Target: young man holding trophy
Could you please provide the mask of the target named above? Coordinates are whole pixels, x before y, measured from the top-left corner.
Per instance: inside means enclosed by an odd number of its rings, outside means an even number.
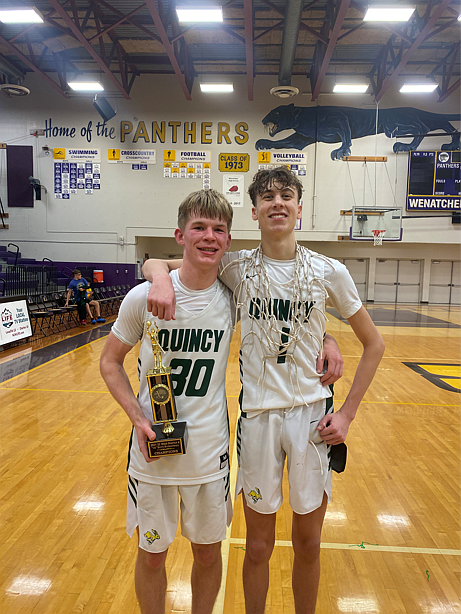
[[[113,397],[121,405],[133,424],[128,463],[127,532],[131,536],[137,527],[139,539],[138,555],[135,572],[135,586],[142,614],[164,614],[167,583],[165,564],[168,549],[175,536],[180,506],[182,535],[190,540],[194,559],[191,578],[193,614],[211,614],[220,587],[222,568],[220,547],[232,515],[232,506],[229,494],[229,436],[225,384],[225,374],[234,319],[230,292],[217,278],[218,266],[231,241],[230,233],[233,211],[225,197],[213,190],[201,190],[188,196],[180,206],[175,238],[185,248],[181,268],[172,271],[171,278],[176,296],[176,319],[168,322],[160,321],[147,311],[147,298],[151,283],[146,282],[133,288],[125,298],[101,356],[101,373]],[[139,394],[135,396],[123,365],[126,354],[141,340],[138,360]]]
[[[247,533],[243,575],[246,614],[263,614],[269,585],[269,563],[275,543],[277,512],[282,504],[284,467],[286,462],[289,485],[289,500],[292,511],[292,542],[294,553],[292,583],[295,614],[314,614],[320,575],[320,548],[323,519],[332,494],[332,470],[343,471],[345,464],[345,438],[361,401],[374,376],[384,350],[383,340],[361,302],[351,277],[344,265],[300,245],[296,240],[295,227],[302,214],[302,182],[284,166],[257,172],[248,190],[252,203],[252,218],[261,228],[261,243],[258,248],[225,254],[219,271],[220,279],[232,290],[241,318],[240,370],[242,385],[240,400],[241,412],[236,434],[239,465],[236,493],[242,492]],[[332,391],[328,385],[339,378],[325,347],[325,326],[328,304],[335,308],[348,323],[362,346],[362,355],[347,397],[338,411],[333,413]],[[168,271],[178,263],[148,261],[143,267],[144,276],[155,279],[148,297],[148,309],[167,321],[176,314]],[[319,355],[328,358],[328,371],[323,375],[319,366]]]

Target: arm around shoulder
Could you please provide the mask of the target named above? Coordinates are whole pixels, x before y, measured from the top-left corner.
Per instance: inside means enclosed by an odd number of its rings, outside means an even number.
[[[182,259],[167,260],[155,259],[152,258],[145,261],[142,267],[142,273],[145,279],[152,282],[155,275],[168,274],[172,271],[182,266]]]
[[[176,298],[170,277],[169,272],[182,266],[182,260],[163,260],[149,259],[144,264],[142,268],[142,272],[145,278],[152,283],[147,299],[147,310],[160,319],[168,321],[175,318],[175,312]]]

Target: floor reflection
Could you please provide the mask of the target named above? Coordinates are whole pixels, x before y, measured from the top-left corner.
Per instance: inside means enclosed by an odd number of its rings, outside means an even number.
[[[53,344],[32,352],[17,357],[13,357],[0,365],[0,383],[4,382],[14,377],[44,364],[52,360],[81,347],[91,342],[107,336],[112,328],[112,322],[101,327],[93,328],[78,335],[64,339]]]

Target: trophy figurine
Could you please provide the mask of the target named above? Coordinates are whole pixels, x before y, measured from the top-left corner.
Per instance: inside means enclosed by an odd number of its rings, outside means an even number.
[[[152,429],[156,435],[156,440],[147,442],[148,453],[150,458],[162,456],[182,454],[186,452],[187,435],[186,428],[186,422],[177,422],[177,412],[171,378],[171,368],[163,366],[161,357],[162,349],[159,343],[158,336],[159,329],[154,321],[153,327],[148,321],[146,334],[150,337],[154,356],[154,367],[146,372],[153,414],[153,422]]]

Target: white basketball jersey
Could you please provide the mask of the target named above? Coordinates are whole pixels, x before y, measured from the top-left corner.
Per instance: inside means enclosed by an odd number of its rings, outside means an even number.
[[[241,349],[240,353],[242,386],[241,409],[246,412],[260,412],[267,409],[288,408],[314,402],[332,395],[329,387],[320,383],[320,376],[316,371],[317,358],[322,347],[325,330],[325,308],[327,299],[345,319],[357,312],[361,305],[356,288],[345,266],[338,262],[301,247],[302,264],[300,268],[301,284],[299,295],[296,300],[300,308],[302,326],[297,342],[284,352],[279,353],[282,344],[289,341],[291,333],[291,313],[293,306],[293,282],[295,261],[277,261],[264,256],[264,263],[270,286],[270,292],[265,291],[258,268],[249,270],[247,265],[254,252],[245,250],[224,255],[220,267],[220,279],[233,291],[236,301],[245,305],[240,309],[241,324]],[[264,316],[263,301],[274,320],[271,327]]]
[[[138,399],[144,414],[151,421],[153,417],[146,374],[154,365],[151,340],[146,334],[147,321],[155,322],[159,328],[159,342],[163,349],[162,362],[165,366],[170,366],[179,421],[186,421],[188,434],[187,450],[185,455],[163,457],[151,463],[146,463],[141,453],[134,432],[130,442],[128,473],[137,479],[157,484],[172,485],[200,484],[213,481],[225,476],[229,469],[228,449],[229,433],[225,384],[225,376],[232,330],[231,298],[228,289],[219,281],[212,301],[200,313],[193,313],[180,306],[176,305],[176,319],[168,322],[153,317],[147,310],[147,297],[151,284],[147,282],[130,291],[124,300],[112,331],[122,342],[133,345],[141,338],[138,366],[140,385]]]

